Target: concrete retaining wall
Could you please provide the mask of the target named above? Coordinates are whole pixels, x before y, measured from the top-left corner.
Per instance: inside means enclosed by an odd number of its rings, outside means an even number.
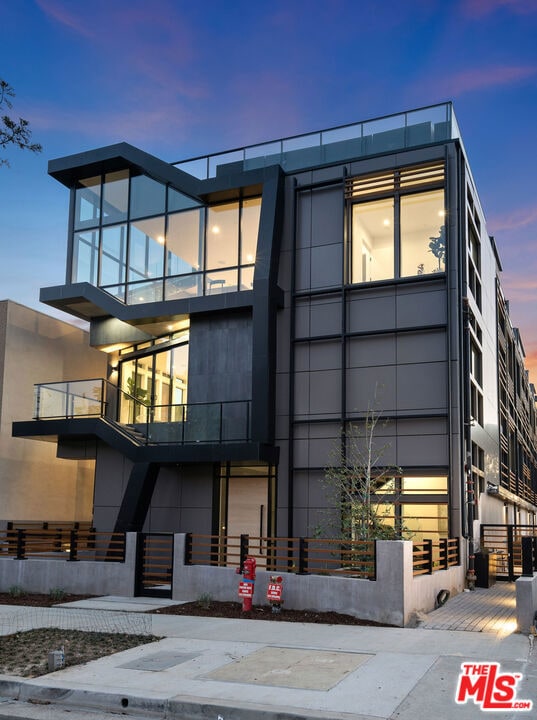
[[[537,573],[533,573],[533,577],[519,577],[516,581],[515,585],[516,591],[516,606],[517,628],[518,632],[529,634],[532,626],[536,625],[534,618],[537,611]]]
[[[0,591],[5,592],[15,585],[26,591],[47,594],[54,588],[60,588],[68,593],[100,595],[109,594],[124,596],[134,596],[134,588],[136,548],[136,533],[127,533],[125,562],[78,561],[72,562],[66,560],[44,559],[32,559],[0,558]]]
[[[373,581],[353,578],[316,575],[300,575],[282,572],[284,607],[291,609],[305,609],[346,613],[363,619],[401,627],[411,623],[417,611],[428,612],[434,608],[437,594],[441,589],[448,589],[453,596],[464,588],[464,574],[461,566],[414,578],[412,567],[412,543],[408,541],[377,541],[377,579]],[[207,593],[215,600],[238,602],[237,590],[239,578],[233,568],[223,568],[197,565],[187,566],[183,565],[184,551],[184,535],[175,535],[173,598],[180,600],[194,600]],[[260,570],[257,574],[253,602],[257,604],[267,604],[265,594],[271,572]]]

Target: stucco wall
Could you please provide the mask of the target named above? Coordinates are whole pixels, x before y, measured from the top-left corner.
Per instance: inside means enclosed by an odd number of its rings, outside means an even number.
[[[0,554],[0,591],[5,592],[15,585],[29,592],[48,593],[53,589],[59,588],[68,593],[97,595],[110,594],[130,597],[134,595],[135,562],[136,554],[136,533],[127,533],[125,558],[125,562],[97,562],[83,561],[71,562],[67,560],[43,559],[33,559],[17,560],[13,558],[3,558]]]
[[[31,420],[34,413],[34,384],[106,376],[106,355],[88,347],[87,333],[76,327],[11,301],[2,301],[0,305],[0,347],[0,385],[2,389],[0,413],[0,519],[21,520],[89,520],[92,513],[94,464],[92,460],[57,459],[56,443],[11,437],[11,425],[13,421]]]

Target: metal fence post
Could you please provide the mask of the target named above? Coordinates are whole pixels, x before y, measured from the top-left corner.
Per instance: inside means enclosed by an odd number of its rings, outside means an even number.
[[[440,567],[442,567],[447,570],[449,566],[449,542],[447,538],[439,538],[440,562]]]
[[[17,530],[17,542],[16,555],[17,559],[26,559],[25,557],[26,535],[25,530],[21,528]]]
[[[426,552],[427,571],[428,575],[433,573],[433,544],[431,539],[424,539],[424,548]]]
[[[247,557],[249,550],[249,534],[240,534],[240,568],[242,569],[245,561]]]
[[[192,544],[193,542],[192,533],[189,532],[185,534],[184,562],[185,565],[192,565]]]
[[[512,524],[508,524],[506,530],[507,528],[507,540],[508,562],[508,578],[511,583],[515,580],[514,569],[514,527]]]
[[[533,559],[533,538],[529,536],[525,536],[521,538],[522,550],[522,576],[527,577],[533,577],[533,568],[534,564]]]
[[[78,560],[77,556],[77,552],[78,534],[76,530],[70,530],[70,542],[69,557],[69,561],[76,561]]]
[[[299,553],[298,574],[307,574],[308,556],[308,543],[306,538],[300,536],[299,541]]]

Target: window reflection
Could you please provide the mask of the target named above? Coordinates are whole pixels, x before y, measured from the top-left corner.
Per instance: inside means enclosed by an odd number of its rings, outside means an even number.
[[[107,224],[125,220],[127,217],[129,184],[129,170],[124,170],[106,174],[103,189],[103,223]]]
[[[95,285],[97,282],[97,278],[99,251],[99,231],[97,230],[75,233],[73,247],[73,263],[72,282],[87,282]]]
[[[100,218],[101,186],[101,180],[100,176],[93,177],[79,180],[75,193],[75,229],[98,225]]]
[[[167,265],[166,274],[170,276],[195,272],[203,267],[203,234],[204,214],[202,210],[197,209],[169,215],[168,222],[168,230],[166,239],[167,253]]]
[[[100,285],[115,285],[125,282],[126,270],[126,239],[127,225],[118,225],[102,229],[102,251],[101,266]]]
[[[129,263],[129,280],[139,280],[145,278],[155,278],[163,276],[164,253],[164,217],[158,217],[148,220],[139,220],[130,224]]]
[[[131,178],[130,203],[130,218],[137,218],[163,214],[165,210],[166,187],[162,184],[145,175],[138,175]]]

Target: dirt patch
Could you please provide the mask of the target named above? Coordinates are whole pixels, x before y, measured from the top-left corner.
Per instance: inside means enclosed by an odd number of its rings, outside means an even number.
[[[21,677],[35,677],[48,673],[48,652],[64,649],[66,667],[82,664],[98,658],[158,640],[154,635],[130,635],[110,633],[82,632],[84,631],[43,628],[2,636],[0,644],[0,674],[14,675]]]
[[[207,602],[197,601],[156,609],[153,614],[185,615],[223,618],[261,620],[325,624],[351,625],[385,627],[383,624],[360,619],[350,615],[334,612],[319,612],[311,610],[294,610],[282,608],[279,613],[273,613],[271,607],[256,605],[248,612],[243,612],[241,603],[215,601],[211,600]]]
[[[0,604],[4,604],[17,605],[31,607],[51,607],[59,603],[72,602],[89,598],[95,596],[89,595],[78,595],[59,592],[54,592],[51,594],[43,594],[22,592],[8,593],[0,593]]]

